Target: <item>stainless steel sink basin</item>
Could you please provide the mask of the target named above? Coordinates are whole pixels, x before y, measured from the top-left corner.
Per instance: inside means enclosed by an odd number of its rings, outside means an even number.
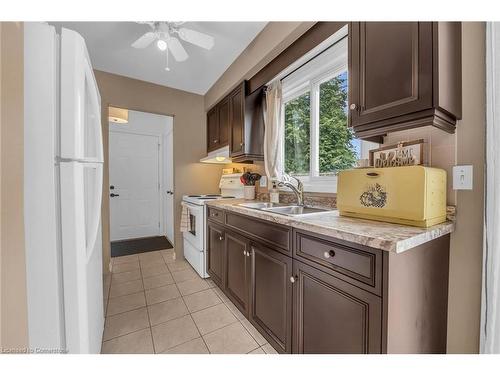
[[[303,206],[284,206],[280,207],[265,208],[261,210],[289,216],[299,216],[312,214],[326,212],[330,211],[330,210],[318,208]]]
[[[280,203],[264,202],[254,202],[250,203],[241,203],[237,205],[248,208],[257,209],[261,210],[270,208],[287,206],[285,205]]]

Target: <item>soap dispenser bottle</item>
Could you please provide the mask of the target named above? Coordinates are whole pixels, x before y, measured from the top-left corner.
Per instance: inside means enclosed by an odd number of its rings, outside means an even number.
[[[279,191],[277,187],[276,188],[276,183],[274,180],[272,183],[273,186],[271,190],[270,191],[270,202],[275,203],[279,203]]]

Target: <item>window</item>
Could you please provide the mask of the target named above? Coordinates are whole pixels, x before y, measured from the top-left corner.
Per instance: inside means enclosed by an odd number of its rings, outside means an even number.
[[[298,177],[303,181],[306,191],[336,192],[336,176],[338,171],[354,167],[358,159],[367,157],[367,150],[378,145],[356,139],[348,123],[347,103],[348,99],[347,50],[347,30],[343,29],[336,36],[336,42],[311,60],[294,71],[282,80],[283,103],[282,114],[282,123],[284,130],[283,164],[285,173]]]

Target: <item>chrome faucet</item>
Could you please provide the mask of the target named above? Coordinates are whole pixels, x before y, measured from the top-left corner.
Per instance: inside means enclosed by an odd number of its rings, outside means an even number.
[[[285,186],[291,189],[292,191],[295,195],[297,199],[297,205],[300,206],[304,206],[304,190],[302,181],[301,181],[297,178],[296,177],[285,174],[284,177],[284,181],[280,181],[278,184],[279,187]],[[297,183],[297,187],[296,187],[292,184],[291,179],[294,179]]]

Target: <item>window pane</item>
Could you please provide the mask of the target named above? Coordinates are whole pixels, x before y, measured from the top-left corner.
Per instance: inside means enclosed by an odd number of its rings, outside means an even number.
[[[352,131],[347,122],[347,72],[344,72],[339,75],[327,81],[320,84],[319,115],[319,171],[320,175],[333,175],[337,171],[354,167],[357,159],[359,144],[355,139]]]
[[[285,173],[292,175],[308,175],[310,167],[310,93],[308,92],[286,103],[285,104],[285,145],[284,149],[285,159]]]

